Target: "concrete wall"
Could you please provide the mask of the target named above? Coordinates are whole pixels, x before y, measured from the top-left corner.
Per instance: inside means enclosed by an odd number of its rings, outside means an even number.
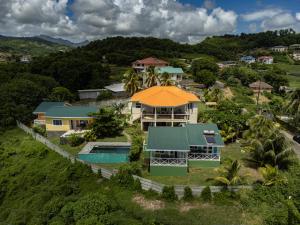
[[[46,129],[47,133],[49,131],[67,131],[71,129],[71,120],[85,120],[87,119],[79,118],[46,118]],[[53,125],[53,120],[62,120],[62,124],[61,126],[55,125]],[[92,119],[88,119],[89,123],[93,122],[92,121]]]

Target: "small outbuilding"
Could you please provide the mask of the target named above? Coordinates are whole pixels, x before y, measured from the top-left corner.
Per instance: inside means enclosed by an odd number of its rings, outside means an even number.
[[[105,91],[105,89],[86,89],[84,90],[78,90],[78,92],[80,100],[86,100],[88,99],[93,100],[97,99],[98,95],[100,95],[101,92]]]
[[[114,84],[110,84],[112,85],[105,86],[105,89],[111,92],[112,94],[112,96],[117,97],[128,97],[128,93],[126,91],[124,85],[125,87],[124,83],[116,83]]]
[[[249,86],[253,91],[255,93],[267,92],[271,92],[273,89],[273,87],[267,83],[266,83],[262,81],[258,81],[251,83]]]

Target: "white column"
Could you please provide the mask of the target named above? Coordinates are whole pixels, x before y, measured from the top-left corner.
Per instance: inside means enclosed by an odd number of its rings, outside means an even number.
[[[154,121],[154,125],[156,128],[157,115],[157,110],[155,106],[155,112],[154,119],[155,123]]]
[[[172,107],[172,115],[171,117],[172,119],[171,125],[173,128],[174,124],[173,126],[174,120],[174,107]]]

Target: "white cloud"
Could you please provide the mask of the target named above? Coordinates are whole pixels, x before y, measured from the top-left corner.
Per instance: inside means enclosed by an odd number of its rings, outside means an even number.
[[[278,29],[289,28],[295,25],[296,21],[294,17],[289,13],[284,13],[282,14],[276,15],[274,16],[275,17],[269,18],[265,20],[261,23],[261,27],[265,30],[271,30]]]
[[[265,9],[263,10],[262,10],[254,12],[244,14],[241,16],[244,20],[249,22],[250,21],[256,21],[268,18],[272,18],[272,17],[277,15],[283,12],[282,11],[281,9]]]
[[[175,0],[75,0],[71,8],[73,15],[71,18],[66,15],[68,5],[66,0],[20,0],[0,1],[0,31],[10,35],[26,35],[47,34],[60,37],[66,37],[74,40],[95,39],[118,35],[131,36],[135,35],[140,36],[152,36],[168,38],[185,42],[202,40],[206,36],[222,34],[235,31],[238,15],[233,11],[226,11],[221,8],[214,8],[214,0],[205,1],[205,8],[197,8],[190,5],[182,4]],[[209,13],[206,8],[212,9]]]
[[[296,14],[296,19],[300,21],[300,12],[299,12],[297,13]]]

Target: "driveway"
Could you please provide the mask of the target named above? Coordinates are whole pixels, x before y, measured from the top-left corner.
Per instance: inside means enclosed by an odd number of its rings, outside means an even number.
[[[297,154],[298,158],[300,158],[300,144],[299,144],[293,140],[293,134],[290,133],[284,130],[281,130],[281,132],[285,135],[288,140],[290,140],[291,143],[293,147],[296,154]]]

